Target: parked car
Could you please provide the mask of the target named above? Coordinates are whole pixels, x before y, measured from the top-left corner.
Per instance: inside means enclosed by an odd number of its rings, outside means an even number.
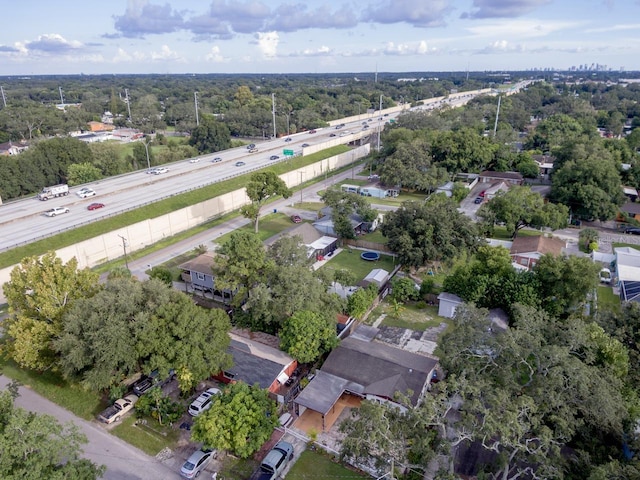
[[[220,157],[214,157],[212,161],[213,163],[217,163],[222,162],[222,158]]]
[[[479,197],[480,197],[484,198],[485,196],[486,191],[484,190],[479,193]]]
[[[49,217],[55,217],[55,216],[60,214],[69,213],[69,209],[66,207],[55,207],[47,211],[43,214]]]
[[[483,202],[483,198],[481,197],[477,197],[474,201],[475,204],[481,204]]]
[[[181,477],[191,479],[200,475],[200,474],[217,454],[217,450],[201,449],[193,452],[183,465],[182,465],[180,473]]]
[[[298,215],[292,215],[291,218],[292,222],[297,224],[302,222],[302,220],[300,216]]]
[[[170,370],[168,375],[166,378],[162,379],[159,374],[159,370],[153,370],[148,376],[144,375],[141,379],[134,383],[133,387],[133,391],[136,395],[141,396],[147,392],[152,388],[156,386],[162,387],[171,381],[175,376],[175,370]]]
[[[221,392],[218,388],[213,387],[208,389],[202,393],[192,402],[188,408],[188,412],[191,416],[195,417],[207,410],[211,407],[215,396]]]
[[[247,149],[250,149],[248,150],[255,148],[256,146],[256,145],[252,143],[248,145],[247,144]]]
[[[115,401],[113,405],[102,411],[98,416],[99,420],[107,424],[119,421],[123,416],[133,408],[138,399],[138,396],[131,394]]]
[[[238,167],[246,165],[246,163],[242,161],[239,161],[235,163],[235,166]]]
[[[270,156],[270,160],[275,160],[279,159],[279,156],[275,155],[271,155],[273,156]]]
[[[624,232],[625,234],[640,235],[640,228],[636,227],[627,227],[629,228],[625,228]]]
[[[78,191],[77,194],[80,198],[85,198],[96,195],[96,192],[92,189],[88,187],[84,187]]]
[[[106,204],[95,202],[97,203],[92,203],[86,208],[91,211],[99,209],[104,207],[105,205]]]

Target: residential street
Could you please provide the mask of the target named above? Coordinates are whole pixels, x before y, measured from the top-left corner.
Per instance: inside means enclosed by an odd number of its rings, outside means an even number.
[[[103,478],[107,480],[161,480],[179,478],[178,470],[174,470],[162,464],[152,457],[103,430],[100,425],[93,424],[77,417],[66,410],[23,386],[19,389],[20,395],[16,401],[16,405],[30,411],[49,414],[55,417],[61,423],[72,422],[79,426],[82,432],[87,436],[89,443],[84,446],[84,456],[97,464],[107,465],[107,470]],[[0,388],[5,388],[10,380],[4,376],[0,376]]]

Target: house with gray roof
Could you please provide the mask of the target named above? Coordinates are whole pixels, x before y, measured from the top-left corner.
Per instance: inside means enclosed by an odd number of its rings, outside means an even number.
[[[388,403],[401,408],[406,408],[395,400],[396,393],[406,394],[412,406],[419,405],[423,396],[428,389],[438,362],[437,358],[414,353],[373,340],[366,330],[360,335],[360,326],[353,335],[344,339],[330,354],[311,382],[306,386],[294,401],[300,415],[308,409],[321,415],[323,431],[326,431],[325,417],[331,414],[335,404],[345,393],[365,399]]]

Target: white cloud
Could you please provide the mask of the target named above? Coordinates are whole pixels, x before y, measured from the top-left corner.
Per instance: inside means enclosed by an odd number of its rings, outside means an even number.
[[[151,52],[151,60],[173,60],[181,62],[184,61],[179,54],[171,50],[167,45],[163,45],[160,52]]]
[[[280,40],[278,33],[279,32],[273,31],[269,32],[260,32],[256,33],[257,42],[258,48],[261,52],[264,57],[268,58],[272,58],[276,56],[277,52],[277,48]]]
[[[205,56],[205,60],[216,63],[221,63],[227,60],[225,58],[221,53],[221,49],[217,46],[213,46],[209,52]]]
[[[531,20],[511,20],[508,22],[487,22],[474,26],[468,27],[468,31],[475,35],[483,37],[505,37],[528,38],[546,36],[556,32],[568,29],[572,29],[580,26],[579,22],[570,22],[554,21],[530,19]]]

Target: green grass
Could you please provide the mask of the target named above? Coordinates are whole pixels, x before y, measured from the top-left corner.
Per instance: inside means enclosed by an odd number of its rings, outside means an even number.
[[[245,480],[251,477],[252,473],[256,470],[259,463],[251,458],[245,459],[238,458],[229,455],[225,455],[219,475],[226,480]]]
[[[332,459],[329,455],[319,451],[314,451],[306,450],[305,449],[286,475],[285,480],[300,480],[339,479],[343,480],[369,478],[368,476],[345,466]]]
[[[240,189],[245,185],[251,174],[241,176],[168,198],[155,203],[96,222],[22,246],[0,253],[0,268],[8,267],[19,263],[23,258],[43,254],[49,251],[59,249],[148,219],[157,217],[207,200],[214,197]],[[290,171],[348,151],[348,147],[340,145],[303,157],[297,157],[288,162],[284,162],[268,167],[279,175]]]
[[[356,283],[364,279],[370,273],[372,269],[381,268],[391,273],[395,267],[394,258],[387,255],[381,255],[380,261],[374,262],[366,261],[360,258],[362,251],[348,248],[334,256],[321,268],[331,270],[336,270],[345,269],[351,271],[356,277]]]
[[[111,430],[112,434],[150,455],[154,456],[161,451],[164,447],[174,448],[178,440],[180,435],[179,431],[167,426],[161,426],[154,421],[150,420],[147,425],[133,425],[136,421],[135,415],[129,415]]]
[[[258,236],[262,242],[285,230],[294,226],[295,225],[288,216],[280,213],[273,213],[260,218]],[[238,229],[220,236],[216,240],[217,244],[221,245],[227,241],[233,233],[241,231],[250,232],[254,232],[254,227],[253,222]]]
[[[615,295],[612,288],[607,286],[598,286],[597,297],[598,295],[598,308],[601,310],[610,310],[615,312],[619,312],[621,306],[620,297],[617,295]]]
[[[424,202],[426,198],[425,194],[401,192],[398,197],[374,198],[376,197],[364,197],[369,203],[386,205],[395,206],[400,206],[402,203],[407,201]]]
[[[303,202],[301,203],[299,202],[295,204],[295,207],[302,210],[313,211],[317,212],[321,210],[321,209],[325,207],[325,204],[321,202]]]
[[[383,235],[380,229],[378,229],[361,237],[359,238],[362,240],[369,242],[378,243],[383,245],[387,243],[387,238]]]
[[[450,326],[453,324],[451,320],[437,315],[438,311],[437,307],[433,306],[427,306],[421,309],[414,304],[405,304],[397,316],[394,312],[393,308],[388,302],[384,301],[377,306],[368,317],[367,323],[371,324],[377,320],[381,314],[387,314],[381,324],[386,326],[410,329],[418,331],[422,331],[428,328],[436,327],[443,322]]]
[[[19,368],[14,362],[3,358],[0,362],[0,367],[3,374],[10,378],[18,381],[23,385],[80,417],[90,421],[106,406],[98,394],[84,390],[78,385],[69,383],[56,373],[48,371],[42,373]]]

